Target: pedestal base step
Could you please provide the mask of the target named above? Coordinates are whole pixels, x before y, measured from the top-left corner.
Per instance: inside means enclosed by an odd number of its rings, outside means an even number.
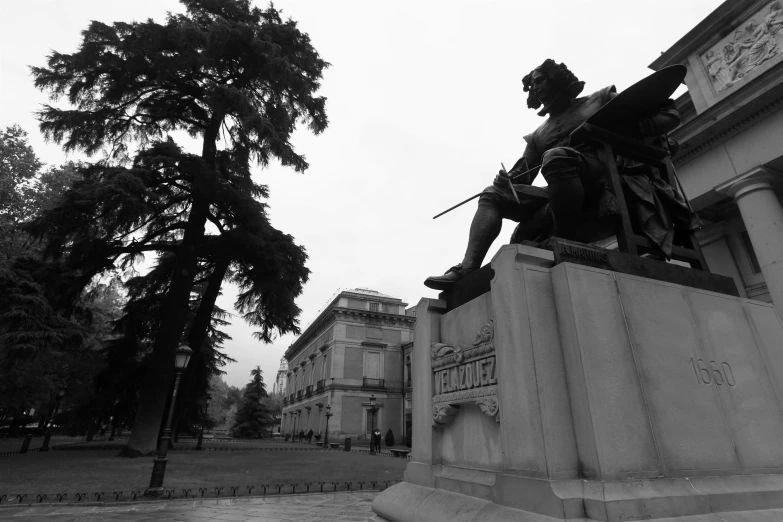
[[[377,496],[372,505],[376,522],[476,522],[499,521],[540,522],[588,522],[592,521],[613,522],[636,520],[656,520],[662,522],[714,522],[721,519],[727,522],[783,522],[783,476],[777,475],[686,478],[609,482],[577,480],[547,481],[513,478],[517,485],[496,490],[488,496],[515,507],[502,505],[489,499],[454,492],[439,486],[452,487],[447,482],[434,488],[405,482],[392,486]],[[537,490],[539,494],[530,496],[531,490]]]

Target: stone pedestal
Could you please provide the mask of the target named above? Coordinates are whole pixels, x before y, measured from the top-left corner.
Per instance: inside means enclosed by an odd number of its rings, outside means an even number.
[[[729,520],[783,520],[783,324],[773,306],[741,298],[570,263],[554,266],[551,252],[517,245],[503,247],[491,263],[494,274],[490,291],[450,311],[442,301],[424,299],[418,304],[413,357],[414,403],[414,437],[412,459],[406,470],[405,481],[381,493],[372,505],[377,519],[395,522],[518,520],[530,521],[679,519],[684,521]]]

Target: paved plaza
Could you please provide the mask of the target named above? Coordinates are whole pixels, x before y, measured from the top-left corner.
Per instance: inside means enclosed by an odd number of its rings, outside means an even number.
[[[371,504],[378,492],[337,492],[339,493],[294,495],[232,499],[214,499],[193,501],[141,502],[86,506],[73,505],[63,506],[25,506],[0,508],[0,520],[63,522],[132,521],[136,522],[159,521],[182,522],[205,522],[210,521],[241,522],[245,521],[264,522],[328,522],[332,521],[365,522],[372,515]]]

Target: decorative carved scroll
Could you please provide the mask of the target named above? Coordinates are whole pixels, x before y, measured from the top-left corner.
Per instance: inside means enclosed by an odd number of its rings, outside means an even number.
[[[472,346],[465,348],[457,344],[432,343],[431,350],[432,364],[435,393],[433,397],[433,421],[436,426],[448,426],[460,409],[460,404],[474,404],[485,414],[500,422],[499,405],[497,394],[497,380],[495,368],[494,325],[491,321],[479,328]]]
[[[496,395],[491,397],[487,397],[477,400],[476,404],[483,413],[491,417],[495,418],[496,422],[500,422],[499,409],[499,405],[498,400]]]
[[[459,411],[459,406],[453,406],[449,404],[433,404],[433,420],[436,425],[445,426],[449,425]]]
[[[460,404],[474,404],[485,414],[500,422],[499,405],[497,394],[497,385],[468,390],[464,390],[437,395],[433,397],[433,416],[436,425],[448,425],[452,419],[443,420],[445,413],[442,413],[447,407],[455,409],[449,410],[448,415],[456,415],[459,411]]]

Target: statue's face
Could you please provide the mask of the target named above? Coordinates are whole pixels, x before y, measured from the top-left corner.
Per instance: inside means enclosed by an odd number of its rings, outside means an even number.
[[[544,106],[548,106],[553,101],[553,97],[557,94],[549,87],[548,77],[538,70],[533,70],[531,77],[531,92],[534,98],[537,98]]]

